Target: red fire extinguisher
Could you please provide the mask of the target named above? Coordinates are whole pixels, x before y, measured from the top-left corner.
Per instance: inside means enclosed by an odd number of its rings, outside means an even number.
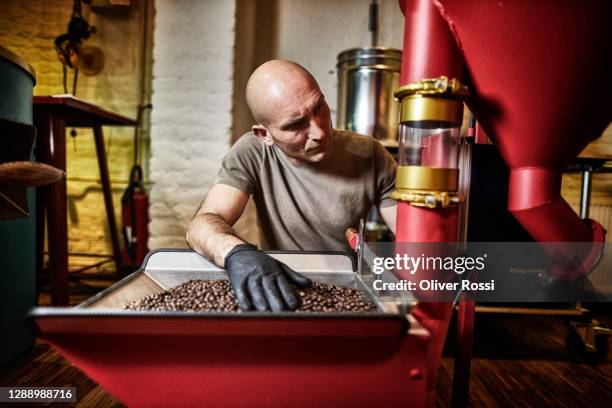
[[[148,251],[147,243],[148,239],[148,212],[149,200],[148,195],[142,183],[142,168],[136,163],[132,168],[130,174],[129,184],[122,196],[122,219],[123,225],[122,232],[124,243],[124,247],[122,255],[124,266],[132,270],[138,268],[142,263]]]

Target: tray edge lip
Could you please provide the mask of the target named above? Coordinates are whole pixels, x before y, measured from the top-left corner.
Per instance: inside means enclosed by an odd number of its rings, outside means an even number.
[[[359,312],[330,313],[326,312],[248,312],[244,313],[230,312],[171,312],[137,311],[110,308],[90,309],[71,307],[34,307],[28,314],[28,318],[43,318],[47,317],[58,318],[93,318],[97,317],[142,318],[152,319],[156,318],[207,319],[256,320],[265,320],[271,318],[278,321],[282,319],[295,320],[308,320],[321,319],[325,320],[341,318],[345,320],[360,320],[364,319],[383,320],[391,319],[392,320],[407,321],[406,316],[399,313]]]
[[[347,257],[351,262],[353,272],[357,272],[357,260],[355,255],[353,252],[345,251],[331,251],[309,250],[264,250],[263,252],[270,254],[289,254],[322,255],[339,255]],[[191,248],[158,248],[148,252],[143,261],[140,269],[146,270],[146,266],[150,257],[156,253],[161,252],[189,252],[199,254]]]
[[[159,248],[150,251],[145,257],[140,267],[136,270],[119,281],[77,305],[72,307],[35,307],[28,312],[28,317],[32,318],[43,317],[141,317],[149,318],[158,317],[186,317],[214,318],[249,319],[253,318],[260,319],[271,317],[278,319],[284,317],[298,320],[316,317],[325,319],[334,318],[352,319],[369,318],[379,319],[384,318],[398,318],[403,321],[407,318],[399,313],[382,313],[378,311],[361,313],[357,312],[332,313],[322,312],[303,312],[299,313],[291,312],[268,312],[259,314],[258,312],[239,313],[233,312],[166,312],[136,311],[108,308],[88,309],[89,306],[113,291],[121,287],[146,272],[146,267],[149,257],[158,252],[197,252],[189,248]],[[356,260],[352,253],[345,251],[331,251],[271,250],[263,252],[271,254],[302,254],[325,255],[340,255],[348,257],[353,268],[353,273],[356,273]],[[409,310],[415,306],[413,304]]]

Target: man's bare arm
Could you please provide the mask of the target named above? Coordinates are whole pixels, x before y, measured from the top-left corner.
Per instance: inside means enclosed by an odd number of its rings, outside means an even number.
[[[187,242],[193,250],[213,261],[217,266],[224,267],[224,260],[229,251],[237,245],[245,243],[246,242],[238,237],[232,227],[241,215],[245,209],[249,196],[240,190],[230,186],[221,184],[216,184],[211,188],[199,209],[189,224],[186,235]]]

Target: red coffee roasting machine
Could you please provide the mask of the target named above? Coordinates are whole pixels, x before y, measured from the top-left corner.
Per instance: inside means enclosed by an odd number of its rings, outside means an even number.
[[[612,10],[611,1],[447,0],[399,1],[406,20],[400,86],[395,95],[400,102],[399,165],[395,195],[398,202],[396,242],[458,242],[465,238],[462,222],[471,161],[460,136],[464,102],[479,122],[475,144],[492,142],[509,169],[508,209],[534,240],[546,242],[594,242],[589,253],[553,255],[579,256],[581,261],[572,271],[558,269],[556,277],[568,281],[587,274],[599,259],[606,231],[594,220],[581,220],[560,196],[561,172],[589,142],[599,137],[612,118],[611,94]],[[433,406],[436,400],[435,379],[452,312],[452,304],[431,302],[383,303],[371,294],[379,309],[373,314],[300,314],[140,312],[121,310],[127,302],[196,277],[220,279],[225,272],[190,251],[161,251],[150,254],[140,270],[76,308],[56,309],[37,308],[33,315],[43,337],[98,383],[128,406],[336,406]],[[361,287],[366,277],[357,275],[349,257],[337,254],[276,254],[279,259],[316,280]],[[465,361],[455,365],[456,371],[465,368]],[[466,323],[463,309],[459,324]]]

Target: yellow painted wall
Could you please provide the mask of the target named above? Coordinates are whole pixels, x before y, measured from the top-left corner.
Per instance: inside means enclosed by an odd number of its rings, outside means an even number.
[[[100,47],[105,55],[105,69],[98,75],[90,78],[80,73],[78,81],[77,97],[128,117],[135,118],[141,98],[143,31],[145,16],[145,0],[132,0],[132,5],[128,9],[116,10],[112,13],[94,14],[87,5],[83,5],[83,15],[89,23],[97,27],[97,32],[85,43]],[[53,39],[66,31],[72,8],[73,0],[3,0],[0,16],[0,43],[26,59],[34,68],[37,74],[37,83],[34,89],[34,95],[64,94],[62,82],[62,67],[53,46]],[[100,185],[96,152],[91,130],[77,129],[77,136],[72,139],[68,128],[67,145],[68,213],[69,227],[69,251],[76,253],[111,254],[111,247]],[[125,188],[132,162],[134,128],[104,127],[105,140],[117,218],[120,223],[120,213],[119,209],[121,192]],[[145,102],[150,92],[150,69],[145,66]],[[73,269],[85,263],[90,263],[91,259],[71,257],[70,264]],[[69,91],[72,87],[72,71],[68,72]],[[148,5],[150,20],[154,3],[150,1]],[[148,24],[149,39],[153,24]],[[146,160],[149,154],[145,151],[142,157]],[[145,137],[149,133],[145,122]]]

